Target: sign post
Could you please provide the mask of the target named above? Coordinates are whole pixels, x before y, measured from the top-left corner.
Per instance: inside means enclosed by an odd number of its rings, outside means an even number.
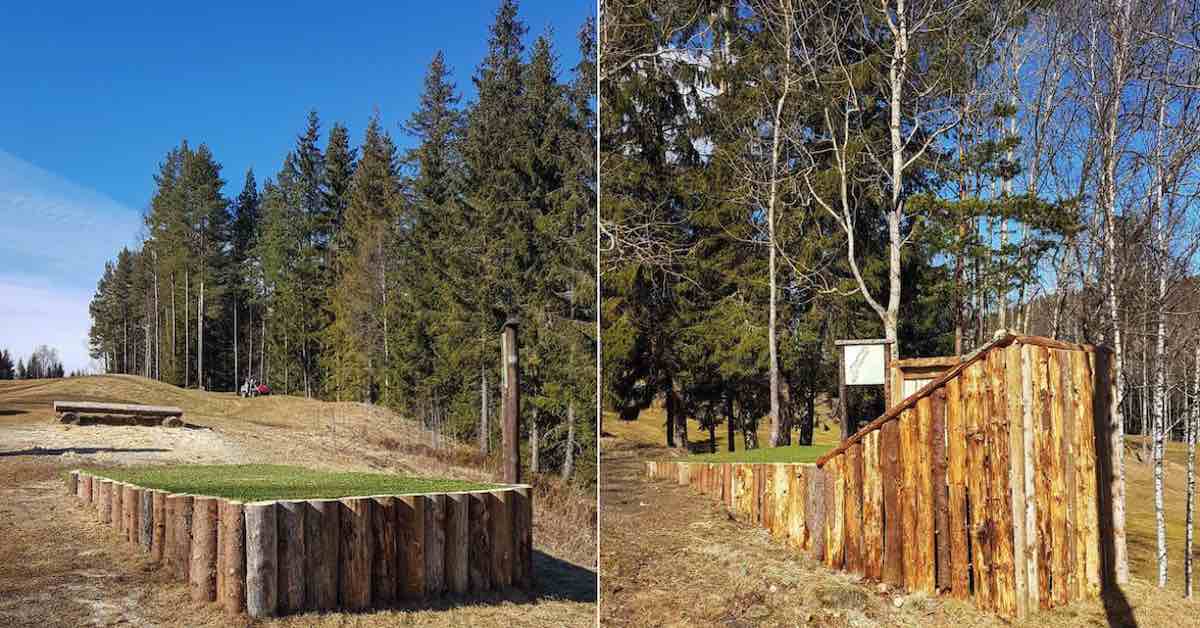
[[[885,339],[861,339],[857,340],[835,340],[838,351],[838,366],[841,436],[842,440],[849,438],[857,427],[849,417],[847,392],[849,386],[869,386],[882,385],[884,389],[884,399],[890,399],[889,388],[890,347],[892,341]]]
[[[520,483],[521,479],[519,447],[520,437],[520,376],[517,331],[518,323],[515,318],[509,318],[504,324],[501,337],[502,347],[503,407],[502,430],[503,463],[503,482],[511,484]]]

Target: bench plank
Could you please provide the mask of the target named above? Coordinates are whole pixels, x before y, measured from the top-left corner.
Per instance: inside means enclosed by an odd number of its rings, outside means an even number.
[[[159,406],[79,401],[53,401],[54,411],[59,414],[71,412],[78,413],[106,413],[139,416],[164,417],[180,417],[184,414],[181,408],[172,406]]]

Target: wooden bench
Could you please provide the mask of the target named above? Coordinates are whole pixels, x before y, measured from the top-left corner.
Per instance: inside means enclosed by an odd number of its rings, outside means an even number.
[[[54,412],[61,423],[78,425],[83,423],[85,417],[119,418],[128,424],[160,425],[164,427],[181,427],[185,424],[182,419],[183,412],[181,408],[170,406],[159,406],[79,401],[53,401]]]

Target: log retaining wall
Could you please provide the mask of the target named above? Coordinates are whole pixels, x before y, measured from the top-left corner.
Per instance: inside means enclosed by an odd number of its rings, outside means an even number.
[[[250,502],[198,495],[179,495],[118,482],[77,470],[67,476],[68,493],[94,510],[98,520],[113,527],[124,541],[135,545],[163,564],[177,580],[187,583],[193,600],[218,603],[227,613],[266,617],[304,611],[361,610],[432,601],[447,594],[464,595],[509,589],[533,590],[534,582],[532,555],[532,496],[529,486],[519,485],[485,491]]]

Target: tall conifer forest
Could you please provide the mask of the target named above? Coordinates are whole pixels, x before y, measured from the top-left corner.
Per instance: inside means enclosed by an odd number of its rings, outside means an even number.
[[[207,144],[186,140],[168,150],[154,173],[156,188],[145,214],[145,237],[139,248],[122,250],[106,265],[90,306],[92,355],[111,373],[137,374],[180,386],[233,392],[250,378],[268,384],[273,393],[380,404],[488,453],[499,439],[502,325],[511,318],[519,322],[525,455],[532,470],[594,481],[595,445],[595,362],[596,52],[594,23],[589,19],[577,33],[582,62],[560,69],[549,35],[530,36],[513,0],[502,0],[489,30],[486,55],[471,74],[476,96],[467,102],[439,51],[428,65],[416,110],[404,121],[371,117],[361,138],[352,137],[342,122],[326,123],[312,110],[273,175],[248,171],[234,181]],[[396,139],[403,136],[413,148],[401,151]]]

